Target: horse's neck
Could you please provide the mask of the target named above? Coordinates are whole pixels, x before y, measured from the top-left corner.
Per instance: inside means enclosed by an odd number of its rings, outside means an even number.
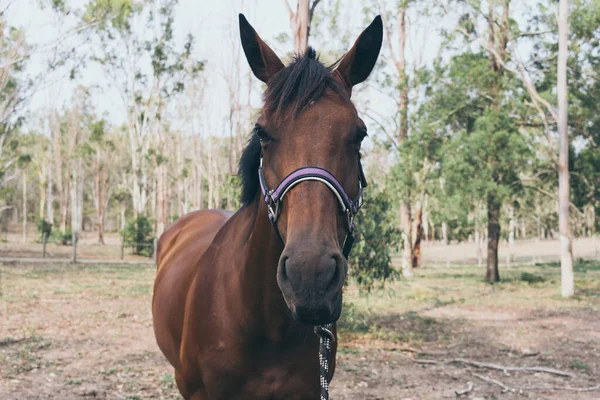
[[[256,317],[262,320],[266,335],[275,339],[284,335],[286,330],[295,324],[277,282],[277,266],[283,249],[268,218],[266,207],[259,197],[252,204],[240,211],[243,223],[247,228],[244,234],[246,241],[241,244],[241,248],[238,267],[241,278],[240,282],[244,305]]]

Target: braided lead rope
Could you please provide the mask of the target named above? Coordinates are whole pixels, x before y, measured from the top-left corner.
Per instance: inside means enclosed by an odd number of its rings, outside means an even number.
[[[329,361],[330,359],[331,345],[334,338],[333,334],[331,330],[333,325],[331,324],[321,325],[314,328],[315,333],[319,336],[320,340],[319,351],[320,379],[320,400],[329,400],[328,379],[330,367]]]

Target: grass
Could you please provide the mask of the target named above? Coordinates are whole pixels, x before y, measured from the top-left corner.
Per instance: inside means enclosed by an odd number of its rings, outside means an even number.
[[[51,341],[38,336],[30,336],[19,340],[9,338],[5,338],[0,341],[0,348],[5,347],[7,348],[0,353],[0,370],[6,371],[8,375],[16,375],[36,369],[47,367],[51,364],[42,360],[39,353],[50,348],[52,344]]]
[[[484,269],[472,266],[415,270],[415,279],[394,282],[385,289],[366,294],[362,293],[352,286],[348,287],[345,294],[343,313],[339,324],[341,336],[353,339],[361,338],[368,340],[376,339],[400,343],[417,344],[446,338],[450,338],[452,328],[436,320],[420,317],[418,313],[442,307],[457,306],[469,308],[509,306],[530,308],[541,307],[554,308],[589,307],[600,308],[600,261],[580,261],[575,264],[576,296],[567,300],[560,297],[560,270],[555,263],[500,268],[501,282],[493,285],[484,281]]]
[[[578,360],[574,360],[569,363],[569,367],[572,369],[581,371],[586,372],[590,372],[590,366],[586,363],[582,361]]]

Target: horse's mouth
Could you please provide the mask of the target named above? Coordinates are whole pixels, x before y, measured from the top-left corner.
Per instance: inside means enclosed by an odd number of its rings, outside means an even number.
[[[340,318],[342,306],[342,291],[340,291],[333,299],[330,304],[324,304],[318,307],[311,308],[298,305],[296,305],[292,311],[292,313],[295,319],[307,325],[323,325],[335,322]]]

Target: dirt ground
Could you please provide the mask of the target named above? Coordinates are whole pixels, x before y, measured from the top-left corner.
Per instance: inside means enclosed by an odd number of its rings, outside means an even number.
[[[483,270],[476,267],[422,269],[410,280],[398,282],[366,297],[350,286],[346,292],[337,369],[332,388],[331,399],[517,399],[600,399],[600,263],[590,262],[577,265],[577,293],[573,299],[563,300],[558,294],[559,268],[554,265],[502,268],[503,283],[492,286],[482,282]],[[149,265],[82,266],[58,265],[52,266],[17,264],[1,266],[0,371],[0,399],[179,399],[171,370],[154,342],[150,309],[151,290],[155,269]],[[537,367],[558,369],[568,376],[533,370],[513,371],[477,366],[475,362],[511,367]],[[563,390],[591,388],[598,385],[595,391]],[[458,397],[456,393],[471,387],[471,391]]]

